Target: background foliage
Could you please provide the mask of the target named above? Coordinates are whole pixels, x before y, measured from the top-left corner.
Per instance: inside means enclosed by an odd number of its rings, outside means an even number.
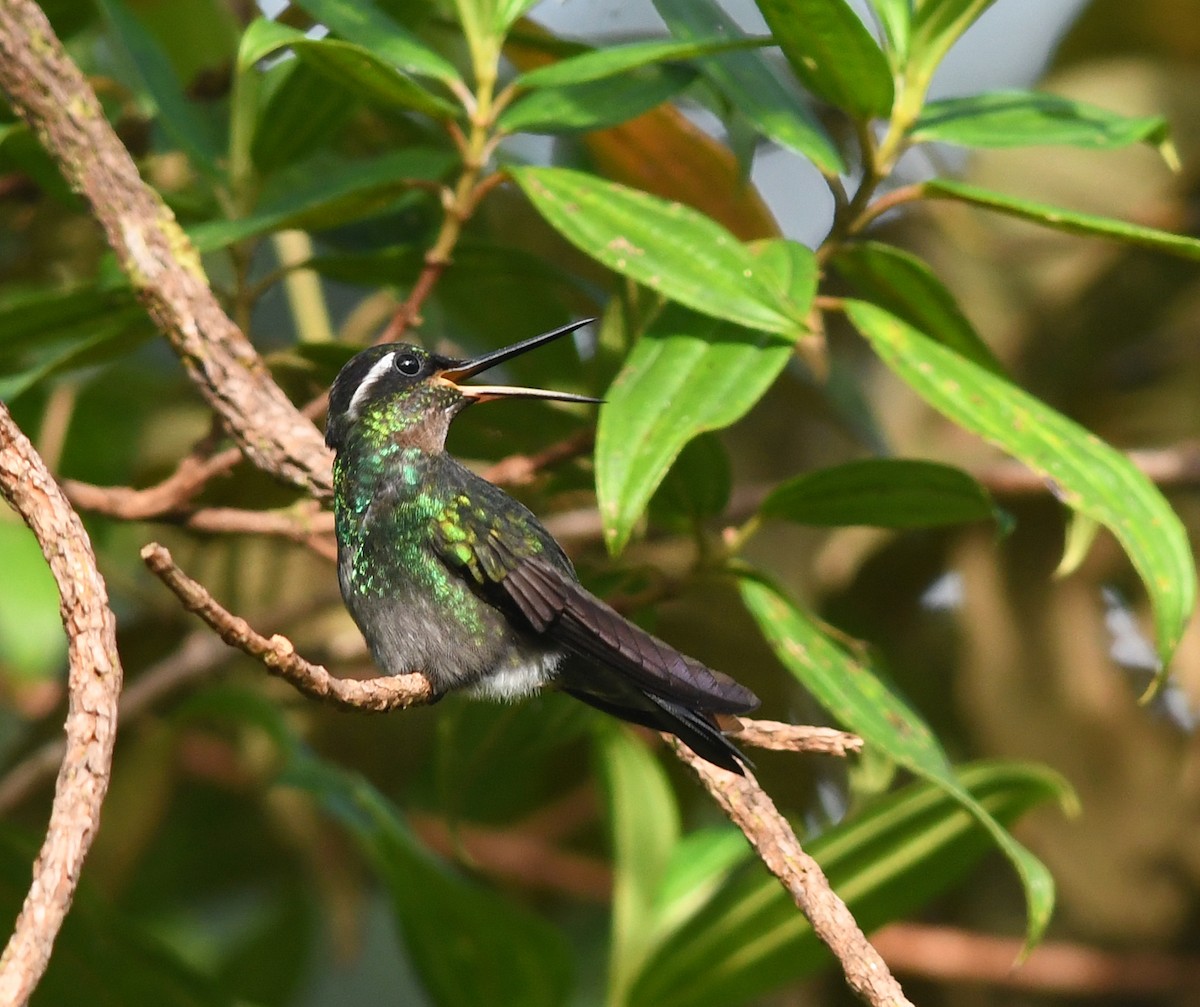
[[[661,634],[754,687],[771,717],[840,723],[868,739],[868,754],[850,769],[788,755],[756,755],[764,783],[789,812],[864,927],[914,915],[1038,938],[1061,886],[1058,934],[1100,944],[1182,945],[1198,866],[1185,834],[1197,801],[1187,762],[1198,649],[1183,627],[1194,606],[1193,495],[1164,496],[1117,448],[1166,446],[1194,482],[1196,240],[1191,238],[1198,16],[1183,3],[1094,4],[1075,27],[1044,90],[926,100],[934,69],[988,2],[875,0],[861,13],[832,0],[759,0],[772,40],[744,33],[711,2],[657,0],[671,37],[596,48],[551,37],[526,1],[304,0],[275,22],[222,0],[44,4],[136,158],[196,241],[210,279],[296,401],[311,400],[422,280],[435,279],[418,333],[428,344],[480,351],[588,314],[600,317],[594,337],[513,361],[512,379],[605,395],[593,453],[552,467],[519,491],[568,543],[586,581]],[[680,770],[634,735],[552,694],[509,709],[456,700],[378,720],[318,710],[211,642],[139,567],[138,545],[158,536],[231,607],[346,674],[371,672],[325,559],[284,539],[200,534],[92,517],[88,521],[116,604],[130,680],[175,681],[168,697],[126,719],[105,817],[80,896],[37,1002],[71,1003],[84,982],[101,1003],[376,1003],[381,988],[402,1003],[741,1004],[820,979],[827,961],[788,898]],[[72,196],[30,134],[8,115],[0,125],[0,393],[61,477],[109,485],[147,485],[171,471],[211,422]],[[15,915],[46,795],[13,771],[59,728],[63,649],[53,586],[26,531],[0,522],[0,666],[7,703],[0,727],[3,895]],[[833,208],[818,250],[785,238],[745,175],[756,148],[781,147],[827,179]],[[452,450],[483,463],[580,435],[592,417],[538,403],[473,411],[455,427]],[[202,504],[305,514],[296,496],[245,467],[207,488]],[[1039,814],[1016,841],[1005,828],[1035,804],[1067,800],[1068,788],[1082,797],[1082,817]],[[1017,481],[979,437],[1043,475],[1053,489]],[[1135,700],[1170,660],[1179,676],[1146,709]],[[952,147],[983,148],[961,170]],[[721,125],[717,141],[682,112]]]

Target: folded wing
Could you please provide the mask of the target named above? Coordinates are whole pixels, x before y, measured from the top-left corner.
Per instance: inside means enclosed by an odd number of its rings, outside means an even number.
[[[505,497],[508,509],[458,508],[436,523],[434,546],[440,558],[515,623],[548,640],[578,660],[565,662],[561,684],[564,690],[607,713],[677,735],[707,760],[739,772],[740,753],[721,733],[712,715],[745,713],[759,706],[756,696],[733,679],[685,655],[634,624],[581,586],[561,550],[528,512],[513,509],[513,502]]]

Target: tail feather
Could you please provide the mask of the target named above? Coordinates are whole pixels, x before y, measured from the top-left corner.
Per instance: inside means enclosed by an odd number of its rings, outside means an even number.
[[[697,754],[709,762],[740,775],[744,775],[744,767],[753,768],[753,764],[725,735],[711,714],[704,714],[650,694],[650,698],[663,713],[662,722],[666,730],[675,735]]]
[[[747,761],[720,730],[715,715],[748,712],[758,706],[758,697],[735,680],[682,653],[631,622],[580,585],[564,556],[556,563],[552,549],[547,557],[517,555],[503,536],[489,536],[486,550],[476,545],[481,565],[498,574],[480,588],[493,603],[501,605],[523,630],[529,631],[564,658],[559,670],[559,687],[582,701],[613,716],[677,736],[701,757],[732,772],[742,773]]]
[[[622,690],[620,696],[611,688],[601,693],[582,684],[577,677],[567,676],[561,683],[562,690],[577,699],[612,716],[641,726],[675,735],[697,754],[709,762],[743,776],[745,766],[752,767],[752,763],[722,732],[712,714],[694,710],[681,703],[641,690]]]
[[[750,690],[725,675],[684,654],[630,622],[564,572],[540,560],[525,560],[507,573],[501,585],[536,630],[585,660],[618,671],[643,691],[665,699],[685,702],[691,707],[715,713],[745,713],[758,706],[758,699]]]

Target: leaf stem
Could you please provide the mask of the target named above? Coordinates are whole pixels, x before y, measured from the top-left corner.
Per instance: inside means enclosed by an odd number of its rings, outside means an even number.
[[[762,526],[762,517],[756,512],[739,526],[730,526],[724,529],[722,536],[726,559],[732,559],[741,553],[749,539],[753,537]]]
[[[425,266],[409,294],[378,338],[377,342],[396,341],[412,326],[420,323],[420,310],[442,274],[449,265],[463,229],[484,197],[505,178],[502,172],[487,172],[487,165],[501,136],[496,129],[496,119],[515,93],[511,85],[496,97],[495,88],[498,77],[499,45],[495,39],[482,37],[475,10],[468,4],[459,3],[460,17],[470,46],[475,80],[474,92],[460,84],[451,88],[467,114],[466,131],[456,122],[447,123],[447,128],[462,160],[462,167],[456,183],[442,190],[443,217],[437,235],[425,255]]]
[[[880,197],[863,210],[857,221],[853,233],[858,233],[865,229],[868,225],[888,211],[902,204],[922,199],[925,194],[924,184],[916,183],[897,188]]]

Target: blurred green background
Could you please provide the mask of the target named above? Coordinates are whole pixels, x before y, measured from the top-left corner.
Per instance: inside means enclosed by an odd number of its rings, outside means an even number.
[[[139,564],[139,546],[157,538],[230,608],[343,675],[373,674],[362,641],[338,599],[333,565],[297,544],[85,517],[115,606],[128,684],[168,683],[123,720],[110,795],[79,898],[36,1003],[310,1005],[603,1002],[610,987],[611,863],[621,800],[670,818],[672,801],[723,886],[752,876],[709,800],[676,760],[634,744],[560,696],[500,709],[457,699],[387,717],[352,716],[315,706],[211,638]],[[1108,953],[1159,952],[1193,982],[1069,993],[1076,1001],[1192,1003],[1197,998],[1200,771],[1193,721],[1200,688],[1200,634],[1185,634],[1170,690],[1150,708],[1136,704],[1153,659],[1138,582],[1115,542],[1101,536],[1078,571],[1056,580],[1065,527],[1063,508],[1046,493],[998,495],[1016,526],[1003,540],[986,525],[912,532],[769,526],[748,554],[838,629],[867,642],[891,681],[922,712],[956,762],[1000,758],[1040,763],[1063,774],[1082,800],[1077,818],[1047,806],[1023,819],[1016,832],[1051,869],[1061,890],[1049,937]],[[1194,447],[1200,420],[1200,273],[1185,260],[1044,231],[950,205],[884,222],[879,235],[929,260],[1020,385],[1120,448]],[[174,358],[112,276],[101,236],[32,139],[7,118],[0,125],[0,394],[58,476],[106,485],[151,485],[209,431],[210,418]],[[1060,148],[977,153],[961,163],[965,178],[1039,200],[1195,235],[1200,184],[1200,8],[1191,0],[1095,0],[1069,24],[1041,83],[1050,90],[1130,114],[1166,114],[1183,164],[1174,175],[1148,146],[1103,153]],[[753,687],[771,718],[822,723],[826,716],[780,667],[727,583],[689,577],[693,544],[666,486],[651,511],[651,530],[613,565],[600,542],[587,457],[557,467],[515,491],[561,533],[586,582],[627,599],[656,633]],[[856,456],[873,422],[897,452],[979,469],[993,454],[932,412],[874,362],[847,332],[829,333],[841,383],[829,391],[787,374],[743,421],[718,436],[732,462],[733,504],[788,475]],[[8,512],[0,515],[0,882],[0,899],[13,916],[44,824],[54,777],[28,760],[61,732],[66,658],[54,587],[31,535]],[[424,312],[427,344],[473,350],[515,340],[603,306],[612,279],[558,239],[513,190],[490,195]],[[381,210],[333,227],[307,222],[338,341],[361,341],[388,317],[414,278],[438,217],[426,194],[373,194]],[[86,2],[44,3],[144,171],[189,226],[214,216],[213,198],[152,108],[107,18]],[[211,255],[204,264],[284,386],[301,402],[322,390],[345,355],[293,321],[295,287],[267,286],[255,304],[232,293],[273,277],[288,248],[269,238]],[[302,154],[344,158],[390,151],[424,136],[421,122],[348,103],[335,89],[307,80],[306,116],[259,138],[262,201],[327,179],[286,170]],[[219,0],[129,0],[127,5],[165,52],[201,118],[226,116],[233,47],[251,5]],[[892,783],[889,765],[755,752],[762,784],[813,837]],[[1025,925],[1020,886],[1000,854],[986,851],[968,878],[919,908],[921,922],[1019,938]],[[543,447],[581,428],[583,418],[524,403],[473,411],[455,426],[451,449],[480,463]],[[959,1005],[1051,1002],[1068,995],[899,973],[914,1002]],[[835,971],[792,964],[743,1001],[781,1005],[849,1001]],[[602,389],[613,370],[602,350],[582,364],[567,344],[522,361],[517,380]],[[259,508],[290,505],[296,495],[244,466],[205,490],[204,504]],[[495,987],[458,989],[456,975],[429,978],[442,944],[505,937],[473,960],[493,963]],[[1168,494],[1190,530],[1200,527],[1195,470]],[[649,778],[647,795],[631,796],[615,768],[624,759]],[[1042,47],[1006,24],[998,48]],[[727,938],[740,943],[775,932],[760,921]],[[567,137],[556,154],[603,159]],[[667,599],[647,609],[633,604],[646,589]],[[450,34],[434,15],[430,37]]]

